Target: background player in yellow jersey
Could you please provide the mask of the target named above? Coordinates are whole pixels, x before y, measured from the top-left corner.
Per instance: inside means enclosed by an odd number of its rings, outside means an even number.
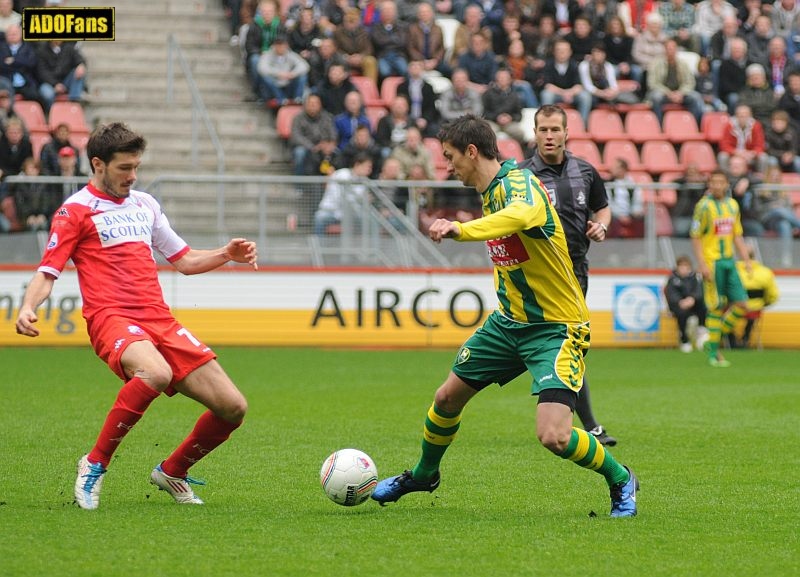
[[[741,339],[735,339],[733,333],[729,336],[732,346],[746,348],[750,347],[750,338],[758,316],[765,308],[775,303],[779,297],[779,291],[773,271],[755,259],[755,252],[752,247],[748,247],[751,266],[751,270],[747,272],[744,261],[737,261],[737,270],[748,298],[747,305],[748,313]]]
[[[460,426],[461,412],[472,397],[493,383],[503,385],[527,371],[533,376],[532,395],[538,395],[536,433],[540,442],[556,455],[603,475],[610,488],[612,517],[628,517],[636,514],[637,479],[629,469],[619,464],[597,439],[584,430],[572,427],[574,410],[585,367],[583,358],[589,346],[589,318],[583,294],[573,270],[562,225],[542,183],[528,169],[519,169],[513,159],[500,164],[495,133],[485,120],[467,114],[447,125],[439,135],[450,170],[467,186],[474,187],[482,194],[483,217],[466,223],[439,218],[430,225],[429,235],[436,243],[447,237],[460,241],[485,241],[494,267],[494,277],[499,306],[459,350],[450,372],[436,393],[424,424],[421,459],[413,469],[380,482],[371,497],[382,504],[395,501],[409,492],[435,490],[440,484],[439,464]]]
[[[709,364],[713,367],[727,367],[731,365],[719,351],[719,346],[722,335],[730,333],[747,312],[747,296],[736,268],[734,257],[734,247],[738,252],[747,271],[751,270],[749,251],[742,237],[742,227],[738,205],[728,194],[729,180],[724,171],[716,170],[709,177],[707,194],[696,204],[690,234],[694,251],[698,264],[698,271],[704,279],[704,296],[707,308],[706,325],[709,335],[708,346]]]

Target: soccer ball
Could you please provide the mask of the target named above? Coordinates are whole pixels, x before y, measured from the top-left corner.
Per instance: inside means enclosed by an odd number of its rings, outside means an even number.
[[[377,469],[372,459],[365,453],[356,449],[349,448],[339,450],[333,453],[323,462],[320,472],[320,480],[323,490],[330,499],[336,503],[345,506],[353,506],[361,504],[369,498],[377,485]]]

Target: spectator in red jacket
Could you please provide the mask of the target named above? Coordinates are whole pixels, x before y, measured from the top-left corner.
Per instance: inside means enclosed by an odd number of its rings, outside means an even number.
[[[749,106],[745,105],[738,105],[735,110],[734,116],[730,118],[724,134],[719,144],[718,163],[723,170],[728,170],[730,158],[734,156],[739,156],[745,159],[750,167],[762,172],[766,169],[768,157],[766,153],[766,147],[764,129],[761,123],[755,119]]]

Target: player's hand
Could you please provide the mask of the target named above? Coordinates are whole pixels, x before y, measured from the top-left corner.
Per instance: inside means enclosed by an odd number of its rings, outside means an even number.
[[[606,227],[601,223],[588,220],[587,223],[587,227],[586,236],[591,240],[597,242],[601,242],[606,239]]]
[[[35,312],[29,308],[24,308],[20,310],[16,323],[16,330],[17,334],[31,337],[35,337],[40,334],[33,324],[39,320]]]
[[[257,261],[257,250],[256,243],[242,238],[235,238],[230,241],[226,247],[226,253],[230,260],[237,262],[250,264],[254,270],[258,270]]]
[[[438,243],[444,238],[452,238],[459,234],[460,230],[458,223],[446,219],[438,218],[429,226],[429,236],[433,241]]]

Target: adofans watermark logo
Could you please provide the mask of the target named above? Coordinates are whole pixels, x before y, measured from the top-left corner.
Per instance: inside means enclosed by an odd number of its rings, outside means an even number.
[[[92,41],[113,41],[115,37],[115,7],[109,7],[50,7],[46,8],[24,8],[22,24],[24,41],[45,41],[52,40],[75,41],[87,40]]]

